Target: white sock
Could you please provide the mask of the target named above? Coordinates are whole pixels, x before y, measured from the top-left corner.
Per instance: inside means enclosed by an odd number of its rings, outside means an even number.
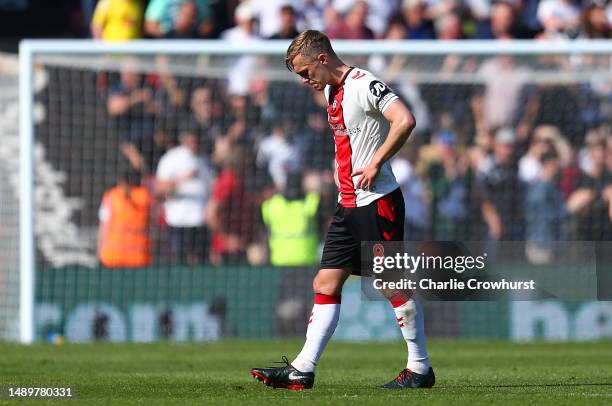
[[[293,367],[302,372],[314,372],[317,363],[327,343],[333,334],[338,323],[340,311],[340,296],[332,296],[319,294],[315,294],[315,302],[308,324],[306,340],[302,350],[291,364]]]
[[[418,374],[426,374],[430,367],[426,345],[426,341],[424,327],[424,317],[421,305],[413,298],[400,305],[396,302],[392,301],[397,321],[403,336],[407,344],[408,353],[407,364],[406,368]]]

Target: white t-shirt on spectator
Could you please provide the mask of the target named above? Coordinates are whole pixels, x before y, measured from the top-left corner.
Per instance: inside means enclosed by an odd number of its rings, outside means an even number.
[[[174,194],[168,196],[164,204],[166,224],[175,227],[196,227],[204,224],[204,210],[210,194],[214,173],[204,158],[196,155],[185,146],[178,146],[171,149],[162,156],[158,166],[156,175],[159,180],[165,181],[178,179],[191,171],[196,171],[196,175],[191,179],[180,184]]]
[[[227,80],[228,78],[228,92],[233,95],[244,95],[248,94],[251,73],[255,70],[256,62],[256,57],[246,55],[235,58],[228,58],[227,62],[229,66]],[[249,41],[254,41],[259,39],[258,37],[249,33],[237,26],[226,30],[221,33],[221,39],[237,43],[243,43]]]
[[[257,162],[261,165],[267,165],[270,175],[275,185],[280,189],[285,186],[288,172],[293,169],[298,169],[293,167],[297,161],[296,150],[287,140],[272,136],[269,136],[262,140],[257,153]]]
[[[279,17],[281,8],[286,5],[296,6],[289,0],[250,0],[250,4],[255,14],[259,20],[259,31],[261,36],[265,38],[269,37],[279,32],[280,28],[280,19]]]
[[[538,20],[543,24],[548,19],[554,17],[562,21],[566,24],[570,24],[576,22],[580,15],[580,9],[575,5],[562,0],[544,0],[539,3],[537,14]]]
[[[485,98],[484,102],[485,118],[490,128],[511,125],[514,114],[515,114],[520,101],[521,90],[527,82],[529,75],[528,69],[519,65],[513,65],[509,66],[501,61],[497,56],[484,62],[478,70],[478,76],[482,78],[485,84]]]

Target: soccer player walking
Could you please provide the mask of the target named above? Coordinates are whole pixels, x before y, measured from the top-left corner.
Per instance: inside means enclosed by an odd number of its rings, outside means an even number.
[[[404,213],[403,197],[392,171],[389,161],[406,141],[415,125],[415,119],[409,110],[393,91],[368,71],[346,65],[335,53],[327,36],[319,31],[307,30],[295,38],[287,50],[286,62],[288,69],[299,75],[303,83],[324,92],[327,102],[328,120],[333,133],[336,147],[336,183],[340,192],[339,201],[325,240],[320,269],[313,281],[315,297],[303,349],[291,363],[284,357],[285,366],[276,368],[253,368],[250,374],[269,386],[296,390],[313,388],[315,367],[327,343],[333,334],[339,320],[342,286],[350,274],[360,275],[360,241],[403,241]],[[397,378],[380,387],[390,389],[432,387],[435,382],[434,372],[430,365],[426,348],[422,308],[409,291],[383,291],[384,296],[391,302],[400,328],[408,348],[407,364]]]

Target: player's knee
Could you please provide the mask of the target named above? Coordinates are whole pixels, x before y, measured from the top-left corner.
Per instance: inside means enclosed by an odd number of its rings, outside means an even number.
[[[313,280],[313,287],[314,293],[328,295],[332,296],[339,295],[342,289],[342,283],[334,278],[328,278],[324,276],[319,273]]]

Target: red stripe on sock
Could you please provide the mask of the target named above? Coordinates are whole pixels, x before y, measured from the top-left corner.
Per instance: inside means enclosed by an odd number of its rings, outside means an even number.
[[[389,300],[394,308],[396,308],[404,304],[408,301],[409,301],[411,297],[412,296],[405,292],[399,292],[395,294],[389,299]]]
[[[314,303],[317,304],[340,304],[341,302],[341,295],[334,296],[316,293],[315,296]]]

